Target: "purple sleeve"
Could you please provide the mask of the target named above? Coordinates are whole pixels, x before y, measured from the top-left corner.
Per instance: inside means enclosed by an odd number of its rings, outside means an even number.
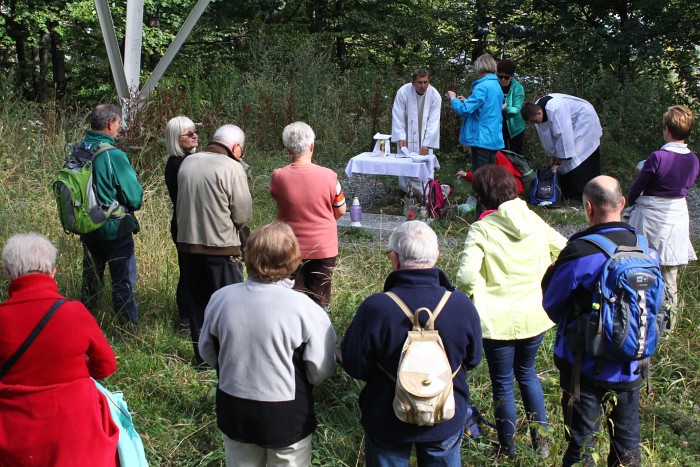
[[[628,206],[634,205],[637,199],[643,192],[648,183],[653,179],[658,169],[659,162],[656,153],[652,153],[645,162],[642,169],[630,187],[628,194]]]

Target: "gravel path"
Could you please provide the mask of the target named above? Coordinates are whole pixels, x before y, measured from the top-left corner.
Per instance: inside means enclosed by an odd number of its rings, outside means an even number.
[[[363,206],[367,206],[368,202],[373,199],[372,206],[366,209],[370,212],[379,212],[382,206],[395,205],[400,195],[395,177],[375,177],[364,175],[356,175],[349,179],[343,173],[339,178],[350,204],[354,196],[358,196]],[[692,240],[700,240],[700,188],[694,187],[688,192],[687,199],[690,216],[690,232]],[[580,221],[554,227],[563,235],[568,237],[586,226],[583,217]]]

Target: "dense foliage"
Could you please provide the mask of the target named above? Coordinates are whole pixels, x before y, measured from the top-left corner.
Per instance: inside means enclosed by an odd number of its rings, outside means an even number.
[[[191,365],[191,344],[174,330],[177,260],[168,236],[170,206],[162,179],[165,156],[162,133],[167,119],[183,113],[195,120],[203,143],[221,123],[238,123],[247,132],[247,159],[253,167],[254,227],[274,219],[274,205],[268,193],[270,171],[288,162],[280,142],[281,129],[292,120],[307,120],[317,133],[317,161],[341,173],[349,157],[370,146],[373,133],[390,131],[390,113],[394,92],[418,65],[431,68],[435,87],[469,93],[472,60],[485,51],[519,61],[518,75],[530,100],[548,92],[568,92],[593,102],[605,129],[601,148],[603,170],[629,185],[637,162],[662,144],[660,118],[667,105],[685,103],[700,111],[700,61],[696,44],[700,43],[700,3],[675,0],[592,1],[524,0],[520,2],[423,0],[213,0],[120,146],[127,151],[146,190],[141,233],[136,237],[139,278],[137,294],[143,320],[142,332],[134,336],[118,327],[107,296],[96,313],[119,358],[119,370],[105,385],[126,391],[152,465],[223,465],[223,456],[214,411],[215,372],[196,372]],[[89,108],[99,101],[117,101],[93,0],[0,0],[0,185],[0,241],[19,231],[36,230],[48,236],[59,248],[58,282],[62,291],[71,298],[79,296],[81,247],[77,239],[60,232],[49,184],[66,154],[65,144],[81,138]],[[696,465],[700,460],[698,345],[696,326],[700,293],[698,265],[691,265],[680,283],[686,311],[676,332],[663,344],[654,367],[655,396],[643,396],[641,406],[644,461],[650,465]],[[314,459],[318,465],[355,465],[361,461],[362,431],[358,421],[357,396],[361,385],[340,372],[317,390],[320,426],[314,438]],[[343,235],[332,303],[332,319],[341,335],[362,299],[380,288],[389,268],[384,256],[385,239],[352,233]],[[143,78],[149,74],[197,0],[145,0]],[[549,335],[538,358],[550,420],[556,428],[551,465],[556,463],[565,449],[556,370],[551,360],[553,338]],[[454,218],[435,224],[444,243],[439,265],[453,278],[470,218]],[[445,173],[463,163],[457,144],[459,122],[447,106],[443,107],[441,160]],[[475,404],[491,414],[491,393],[485,364],[469,375]],[[466,440],[462,447],[468,465],[499,464],[487,447]],[[118,36],[122,40],[126,0],[110,2]],[[537,158],[543,155],[532,128],[527,129],[525,153]],[[584,222],[580,214],[541,212],[551,222]],[[525,449],[511,465],[535,465],[542,461]],[[604,435],[596,440],[598,460],[605,459],[606,441]],[[521,419],[517,443],[527,445],[525,423]],[[6,298],[6,279],[0,276],[0,299]]]
[[[429,66],[447,84],[452,84],[474,58],[486,51],[498,56],[509,55],[520,62],[525,73],[546,81],[549,70],[565,68],[577,73],[601,69],[614,75],[622,85],[638,74],[659,76],[676,86],[675,91],[688,98],[700,98],[698,56],[700,4],[678,0],[578,1],[559,0],[510,2],[491,0],[456,1],[452,0],[252,0],[232,1],[212,0],[167,76],[196,80],[200,77],[190,74],[192,64],[230,64],[241,73],[258,67],[253,59],[257,34],[293,42],[312,35],[320,49],[328,50],[336,73],[353,73],[367,68],[392,76],[406,76],[417,65]],[[26,99],[44,101],[53,97],[74,102],[76,98],[112,96],[111,79],[93,1],[0,0],[0,69],[12,71]],[[145,74],[152,70],[197,0],[144,0],[143,64]],[[118,37],[123,39],[126,0],[110,2]]]

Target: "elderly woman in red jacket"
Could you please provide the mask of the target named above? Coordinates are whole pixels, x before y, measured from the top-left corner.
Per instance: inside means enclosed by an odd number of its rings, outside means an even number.
[[[118,430],[111,418],[107,402],[90,377],[102,379],[116,371],[116,361],[113,351],[94,318],[81,302],[65,300],[59,292],[54,278],[57,249],[44,237],[35,233],[13,235],[7,242],[2,253],[3,268],[10,279],[8,300],[0,304],[0,426],[0,466],[117,466]],[[17,351],[47,315],[44,326],[20,356]],[[48,317],[49,309],[55,309],[54,313]]]

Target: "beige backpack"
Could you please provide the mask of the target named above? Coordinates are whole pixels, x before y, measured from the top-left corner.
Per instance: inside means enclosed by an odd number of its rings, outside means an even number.
[[[413,329],[409,331],[403,347],[396,376],[391,375],[379,364],[380,369],[396,384],[393,408],[397,418],[404,422],[421,426],[430,426],[451,419],[455,413],[455,405],[453,389],[453,379],[461,367],[452,372],[439,332],[434,329],[434,323],[452,293],[447,290],[433,312],[423,306],[412,313],[404,302],[393,292],[386,292],[413,323]],[[428,312],[429,319],[425,327],[420,327],[419,316],[422,311]]]

